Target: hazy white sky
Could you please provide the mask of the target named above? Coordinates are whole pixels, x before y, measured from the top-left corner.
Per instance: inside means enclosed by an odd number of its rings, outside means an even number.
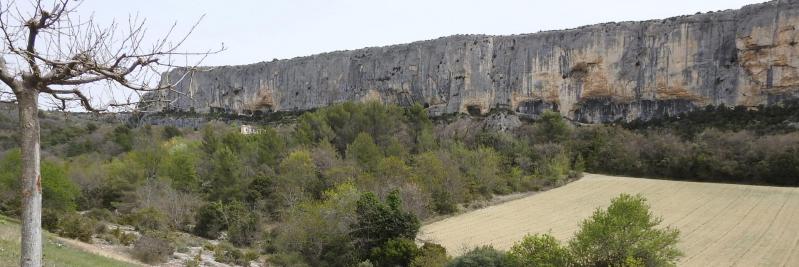
[[[277,58],[282,59],[331,51],[405,43],[457,34],[515,34],[569,28],[604,22],[657,19],[700,12],[739,8],[762,0],[521,0],[448,0],[444,1],[426,0],[385,1],[367,0],[288,0],[284,1],[266,0],[183,0],[84,0],[79,12],[85,15],[93,14],[102,21],[126,22],[130,14],[137,14],[148,19],[149,34],[156,35],[164,33],[173,22],[178,22],[182,32],[202,15],[207,15],[185,47],[193,50],[213,48],[224,42],[228,50],[207,59],[204,65],[229,65],[253,63]]]

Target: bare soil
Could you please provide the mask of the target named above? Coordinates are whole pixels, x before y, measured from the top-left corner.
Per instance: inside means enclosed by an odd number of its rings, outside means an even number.
[[[488,207],[430,223],[422,227],[419,239],[438,243],[446,247],[450,254],[459,255],[476,246],[491,245],[499,249],[507,249],[527,234],[549,232],[563,242],[571,238],[581,222],[590,216],[598,208],[606,208],[612,198],[622,193],[641,194],[647,198],[655,215],[663,217],[662,226],[670,226],[681,230],[679,247],[686,254],[678,264],[682,266],[799,266],[799,188],[791,188],[673,181],[586,174],[584,178],[561,187],[527,197]]]

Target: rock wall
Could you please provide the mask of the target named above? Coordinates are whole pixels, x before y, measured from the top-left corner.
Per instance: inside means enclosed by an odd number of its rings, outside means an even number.
[[[522,115],[534,117],[545,110],[557,110],[567,117],[581,122],[602,122],[673,115],[709,105],[770,105],[799,95],[799,0],[779,0],[732,10],[640,22],[607,23],[566,30],[507,36],[461,35],[399,45],[334,52],[298,58],[238,66],[210,67],[187,76],[176,88],[179,93],[170,92],[148,95],[172,101],[152,108],[211,112],[220,111],[245,114],[274,111],[305,110],[340,102],[373,100],[404,105],[416,102],[427,106],[433,114],[461,112],[485,113],[494,108],[511,109]],[[163,75],[163,81],[177,81],[187,70],[179,69]]]

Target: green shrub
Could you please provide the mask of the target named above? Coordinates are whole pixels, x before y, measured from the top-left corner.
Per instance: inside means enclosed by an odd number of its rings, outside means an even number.
[[[181,136],[184,134],[178,128],[170,125],[163,127],[163,132],[162,134],[163,138],[167,140],[172,138],[174,137]]]
[[[245,199],[248,204],[257,207],[262,211],[270,215],[275,216],[277,213],[281,202],[277,191],[276,178],[269,175],[256,175],[247,187]]]
[[[552,236],[547,233],[542,235],[529,235],[519,242],[513,245],[508,254],[511,260],[518,266],[546,266],[550,267],[571,266],[571,256],[568,249],[564,247]]]
[[[68,213],[65,213],[62,218],[58,221],[57,234],[60,236],[79,240],[85,242],[90,243],[93,234],[96,228],[96,222],[79,214],[72,212]]]
[[[245,246],[251,245],[261,233],[261,227],[258,215],[246,208],[242,202],[236,201],[230,204],[229,204],[226,210],[228,214],[227,215],[229,219],[227,227],[228,240],[236,245]]]
[[[760,164],[760,170],[765,181],[772,184],[787,186],[795,186],[799,185],[799,148],[792,148],[780,153],[776,153],[770,156]]]
[[[151,207],[147,208],[140,209],[131,213],[124,218],[125,223],[134,226],[138,230],[157,230],[159,231],[168,229],[168,220],[166,216],[160,211]]]
[[[44,159],[41,163],[42,195],[42,205],[44,209],[51,209],[60,212],[65,212],[74,211],[76,207],[76,200],[80,192],[77,186],[69,178],[67,174],[67,165],[55,163]],[[21,174],[21,153],[19,149],[13,149],[5,154],[0,163],[0,193],[3,190],[16,191],[20,190],[19,178]],[[2,204],[4,210],[8,210],[15,211],[19,209],[19,202],[17,198],[14,198],[9,201]]]
[[[93,208],[86,213],[85,216],[100,221],[114,222],[114,214],[110,211],[106,209],[100,208]]]
[[[42,223],[42,228],[54,233],[57,233],[59,225],[59,221],[64,214],[61,212],[54,211],[50,209],[42,209],[42,215],[41,219]]]
[[[482,246],[474,249],[461,256],[458,257],[452,260],[447,266],[452,267],[500,267],[513,266],[513,263],[506,253],[495,249],[490,246]]]
[[[370,253],[373,248],[381,247],[390,240],[399,238],[414,239],[420,227],[420,223],[414,215],[401,209],[401,200],[398,191],[393,191],[388,196],[385,203],[381,202],[373,193],[369,192],[363,194],[356,203],[356,210],[358,221],[353,226],[354,231],[351,233],[364,254]]]
[[[347,159],[354,161],[365,170],[375,170],[378,164],[383,157],[383,154],[378,146],[374,142],[372,136],[365,132],[357,135],[353,142],[347,146],[346,155]]]
[[[224,263],[228,263],[238,265],[249,265],[249,261],[253,260],[246,257],[245,253],[231,244],[226,242],[222,242],[215,246],[214,253],[214,259],[219,262]],[[249,256],[252,257],[252,255]]]
[[[577,266],[621,266],[631,260],[642,262],[646,266],[673,266],[682,254],[676,247],[679,231],[671,228],[660,229],[654,228],[662,222],[661,218],[653,216],[645,199],[639,195],[635,196],[623,194],[611,201],[611,205],[605,210],[597,209],[591,217],[583,222],[574,237],[568,244]],[[560,250],[549,248],[554,252]],[[553,245],[549,240],[549,245]]]
[[[303,256],[297,252],[284,252],[282,253],[278,253],[271,256],[268,261],[276,266],[289,267],[310,267],[304,260]]]
[[[196,216],[197,225],[194,227],[193,232],[199,236],[211,239],[218,239],[221,232],[225,230],[227,226],[224,220],[224,205],[220,202],[211,202],[200,208]]]
[[[208,199],[214,201],[228,201],[240,199],[244,194],[245,179],[241,176],[243,167],[239,154],[227,146],[223,146],[210,155],[207,168],[209,169],[204,181],[206,185],[204,189],[208,194]]]
[[[94,152],[92,151],[97,151],[96,145],[90,140],[85,140],[80,142],[72,141],[68,143],[64,153],[66,157],[72,157],[87,153]]]
[[[271,167],[275,167],[279,161],[280,157],[286,152],[287,145],[284,139],[272,127],[262,129],[258,134],[252,136],[252,142],[257,148],[256,157],[259,163],[265,164]]]
[[[451,214],[457,212],[457,204],[453,198],[451,193],[445,190],[435,190],[432,194],[432,200],[433,210],[437,213],[443,215]]]
[[[186,267],[200,267],[202,262],[202,250],[200,250],[194,257],[193,259],[187,259],[185,263]]]
[[[404,238],[390,239],[381,247],[374,248],[371,252],[370,260],[380,266],[408,266],[418,253],[418,249],[414,241]]]
[[[284,219],[279,227],[275,229],[275,235],[274,244],[278,252],[283,253],[294,252],[303,257],[303,262],[315,266],[352,266],[359,260],[351,234],[352,230],[351,226],[355,221],[355,207],[360,194],[352,184],[343,183],[325,192],[322,201],[306,200],[288,209],[283,215]],[[364,253],[364,258],[369,255]]]
[[[95,124],[90,122],[85,125],[86,130],[88,133],[92,133],[98,129],[98,126]]]
[[[567,150],[565,146],[558,144],[549,143],[545,144],[537,144],[532,147],[531,154],[534,166],[534,172],[537,176],[548,180],[552,184],[557,184],[568,175],[570,168],[570,162]]]
[[[541,143],[550,142],[560,143],[566,141],[570,135],[571,129],[559,112],[547,111],[541,114],[540,118],[536,126],[536,134]]]
[[[115,128],[111,134],[110,139],[115,143],[121,147],[123,151],[128,151],[132,150],[133,146],[133,134],[131,128],[126,125],[122,125]]]
[[[109,234],[113,237],[116,242],[125,246],[128,246],[134,244],[134,243],[137,239],[136,240],[136,235],[131,233],[127,233],[123,231],[118,227],[113,227],[115,228],[111,229]]]
[[[175,251],[174,247],[168,239],[155,235],[142,235],[136,242],[132,251],[133,256],[143,262],[150,264],[154,264],[166,262]]]
[[[261,227],[258,215],[252,212],[241,201],[235,201],[228,203],[219,201],[209,203],[202,207],[197,214],[197,225],[193,228],[194,233],[200,236],[212,239],[217,239],[222,231],[228,230],[228,239],[235,244],[240,245],[251,245],[261,233]]]
[[[441,267],[445,266],[450,260],[449,256],[447,255],[446,250],[443,246],[437,244],[431,243],[425,243],[418,251],[417,255],[412,261],[410,265],[412,267]]]

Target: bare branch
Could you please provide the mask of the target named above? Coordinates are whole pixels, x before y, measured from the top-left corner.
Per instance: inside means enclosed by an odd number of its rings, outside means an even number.
[[[15,94],[19,92],[20,88],[20,86],[19,82],[15,80],[13,76],[8,72],[8,70],[7,66],[5,62],[5,59],[0,56],[0,81],[1,81],[9,87]]]
[[[180,48],[197,28],[204,15],[192,24],[184,35],[173,37],[178,25],[174,22],[161,38],[157,39],[149,46],[143,44],[147,34],[146,21],[137,14],[128,17],[127,25],[122,27],[114,21],[107,25],[98,25],[92,15],[84,19],[74,14],[81,1],[55,0],[49,5],[34,0],[30,0],[30,7],[20,6],[13,2],[0,3],[0,39],[4,44],[0,59],[6,58],[12,63],[8,66],[0,61],[0,78],[15,94],[25,89],[50,95],[53,107],[67,108],[69,102],[77,103],[90,111],[104,111],[113,108],[135,104],[143,105],[142,93],[165,90],[173,90],[176,84],[193,77],[192,73],[205,70],[197,67],[210,55],[225,51],[224,43],[219,49],[196,52],[184,51]],[[121,89],[132,92],[124,103],[114,102],[98,107],[86,93],[76,87],[104,81],[109,82],[109,91]],[[158,81],[162,74],[174,68],[186,68],[181,77],[172,81]],[[197,59],[195,64],[175,64],[174,58]],[[152,103],[174,101],[160,99]]]

